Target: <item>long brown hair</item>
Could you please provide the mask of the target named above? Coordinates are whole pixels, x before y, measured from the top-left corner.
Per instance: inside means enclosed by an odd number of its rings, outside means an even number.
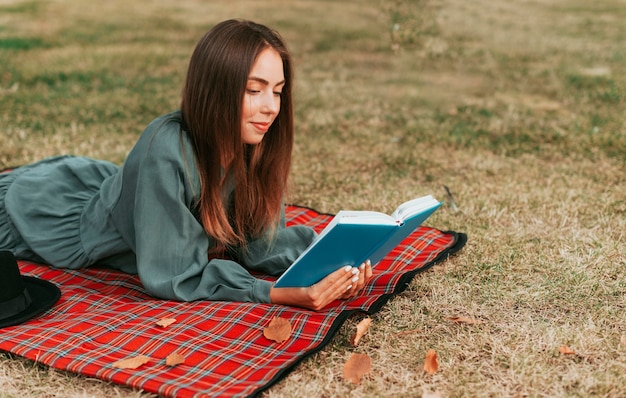
[[[287,185],[293,142],[293,123],[292,92],[293,70],[290,56],[281,38],[275,31],[254,22],[242,20],[227,20],[216,25],[200,39],[191,57],[182,96],[181,109],[184,126],[192,141],[201,184],[198,211],[205,231],[222,246],[244,246],[250,237],[258,237],[276,224],[279,218]],[[250,70],[261,51],[269,47],[277,51],[282,58],[285,84],[282,90],[280,111],[261,143],[254,145],[242,143],[242,104]],[[235,182],[233,198],[223,197],[228,190],[229,175]]]

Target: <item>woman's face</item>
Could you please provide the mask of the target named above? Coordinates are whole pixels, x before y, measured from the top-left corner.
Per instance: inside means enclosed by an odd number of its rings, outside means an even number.
[[[256,144],[260,143],[281,109],[281,92],[285,83],[282,60],[277,51],[272,48],[266,48],[260,53],[252,67],[248,79],[242,109],[242,141],[246,144]]]

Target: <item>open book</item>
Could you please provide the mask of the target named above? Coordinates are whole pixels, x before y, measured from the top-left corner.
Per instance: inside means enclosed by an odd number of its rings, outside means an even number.
[[[304,287],[313,285],[334,271],[347,265],[354,266],[359,266],[368,259],[375,265],[421,225],[442,203],[428,195],[401,204],[391,215],[372,211],[340,211],[316,238],[312,243],[293,263],[276,282],[275,287]]]

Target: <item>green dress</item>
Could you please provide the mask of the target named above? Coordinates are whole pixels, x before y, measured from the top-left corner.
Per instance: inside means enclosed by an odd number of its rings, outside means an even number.
[[[286,227],[283,213],[280,226],[271,239],[265,237],[250,242],[246,251],[236,250],[238,260],[210,259],[207,254],[214,241],[205,232],[193,209],[198,197],[200,184],[190,140],[180,130],[180,112],[175,112],[156,119],[147,127],[121,167],[109,162],[71,156],[50,158],[0,175],[0,249],[11,249],[18,258],[48,263],[56,267],[76,269],[93,265],[104,265],[138,275],[147,291],[156,297],[181,301],[210,300],[270,302],[269,293],[272,283],[252,276],[249,269],[276,276],[282,273],[312,241],[316,235],[312,229],[301,226]]]

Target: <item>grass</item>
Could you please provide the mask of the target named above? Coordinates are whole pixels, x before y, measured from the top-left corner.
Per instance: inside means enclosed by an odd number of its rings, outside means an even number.
[[[188,58],[197,39],[215,22],[231,17],[251,18],[279,29],[294,54],[297,76],[297,140],[289,201],[332,213],[344,208],[390,211],[405,199],[429,193],[444,199],[443,184],[453,191],[460,211],[445,206],[428,221],[431,226],[467,232],[470,240],[463,253],[413,280],[409,288],[373,316],[373,326],[356,349],[346,343],[358,318],[349,320],[329,346],[306,361],[264,395],[268,397],[323,396],[619,397],[626,394],[625,248],[626,212],[626,129],[623,118],[626,101],[625,5],[620,0],[556,0],[497,2],[482,0],[312,1],[270,2],[110,1],[85,6],[75,1],[27,2],[17,0],[0,3],[0,166],[7,167],[66,152],[121,162],[143,128],[152,118],[176,108]],[[147,394],[54,370],[4,353],[0,357],[0,396],[102,396],[139,397]],[[342,366],[352,352],[368,353],[373,359],[373,370],[359,387],[342,381]],[[424,354],[432,347],[439,355],[440,371],[431,377],[421,370]],[[445,319],[452,316],[468,316],[482,321],[477,325],[457,325]],[[575,355],[559,354],[561,344],[573,348]]]

